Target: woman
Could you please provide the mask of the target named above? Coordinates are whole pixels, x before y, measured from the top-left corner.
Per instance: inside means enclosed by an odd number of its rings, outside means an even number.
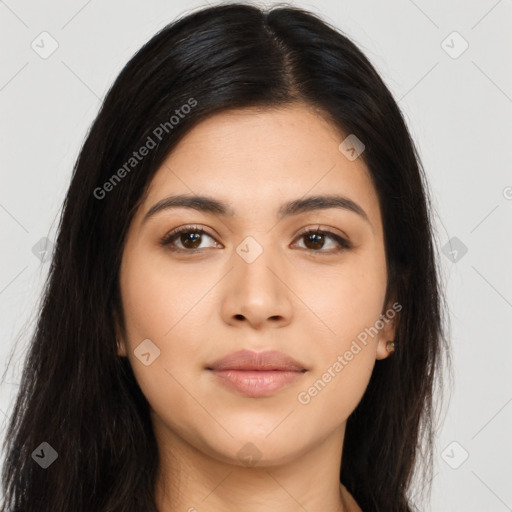
[[[428,474],[433,418],[432,395],[444,342],[442,304],[427,191],[419,159],[397,104],[371,64],[349,39],[309,12],[289,7],[264,11],[252,6],[233,4],[199,10],[162,29],[130,60],[111,88],[80,152],[64,206],[45,296],[6,439],[6,458],[3,471],[4,511],[197,511],[255,510],[410,511],[415,508],[409,493],[421,442],[424,471]]]

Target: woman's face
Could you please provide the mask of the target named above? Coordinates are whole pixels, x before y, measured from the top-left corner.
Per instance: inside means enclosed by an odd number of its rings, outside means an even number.
[[[243,109],[214,115],[188,132],[155,175],[146,198],[130,225],[121,265],[120,282],[127,337],[120,340],[119,355],[127,356],[141,389],[150,404],[155,433],[161,445],[185,444],[214,459],[239,465],[274,465],[293,460],[331,438],[341,446],[345,423],[365,392],[376,359],[387,358],[386,342],[394,338],[393,321],[387,320],[390,306],[384,304],[387,279],[382,223],[377,196],[363,160],[338,149],[345,136],[307,106],[295,106],[280,110]],[[300,371],[240,367],[214,371],[214,362],[241,350],[256,352],[278,351],[298,361]],[[162,207],[145,217],[154,206],[172,196],[207,196],[212,202],[207,210],[200,201],[190,206]],[[352,209],[308,198],[337,196],[358,205]],[[175,229],[187,226],[186,233],[168,236]],[[306,234],[305,229],[330,233]]]

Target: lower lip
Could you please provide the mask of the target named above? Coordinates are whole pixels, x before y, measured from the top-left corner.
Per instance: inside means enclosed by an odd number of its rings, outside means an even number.
[[[303,376],[304,372],[292,371],[261,371],[223,370],[211,370],[213,374],[217,376],[223,384],[230,389],[235,390],[249,397],[260,397],[269,396],[282,389],[299,379]]]

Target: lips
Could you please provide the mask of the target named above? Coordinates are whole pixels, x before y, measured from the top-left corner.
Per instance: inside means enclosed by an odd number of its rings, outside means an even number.
[[[225,370],[256,371],[291,371],[302,372],[306,371],[305,367],[289,356],[280,352],[276,351],[255,352],[247,350],[241,350],[216,361],[207,369],[219,371]]]
[[[258,353],[247,350],[241,350],[216,361],[207,368],[225,388],[250,397],[263,397],[272,395],[285,388],[301,378],[307,370],[304,366],[291,357],[276,351],[267,351]]]

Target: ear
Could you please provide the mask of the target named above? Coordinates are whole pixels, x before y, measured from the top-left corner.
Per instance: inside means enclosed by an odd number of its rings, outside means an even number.
[[[395,340],[399,317],[399,312],[402,308],[398,302],[397,302],[387,307],[381,315],[380,319],[384,326],[380,329],[378,337],[376,356],[377,360],[385,359],[394,353],[387,350],[387,346],[388,342],[392,342]]]
[[[122,341],[117,341],[117,355],[121,357],[127,357],[126,348],[124,340],[120,340]]]
[[[121,357],[127,357],[127,353],[125,337],[123,333],[123,329],[121,328],[118,316],[117,311],[114,311],[112,316],[113,316],[114,325],[115,327],[116,339],[117,351],[117,355]]]

